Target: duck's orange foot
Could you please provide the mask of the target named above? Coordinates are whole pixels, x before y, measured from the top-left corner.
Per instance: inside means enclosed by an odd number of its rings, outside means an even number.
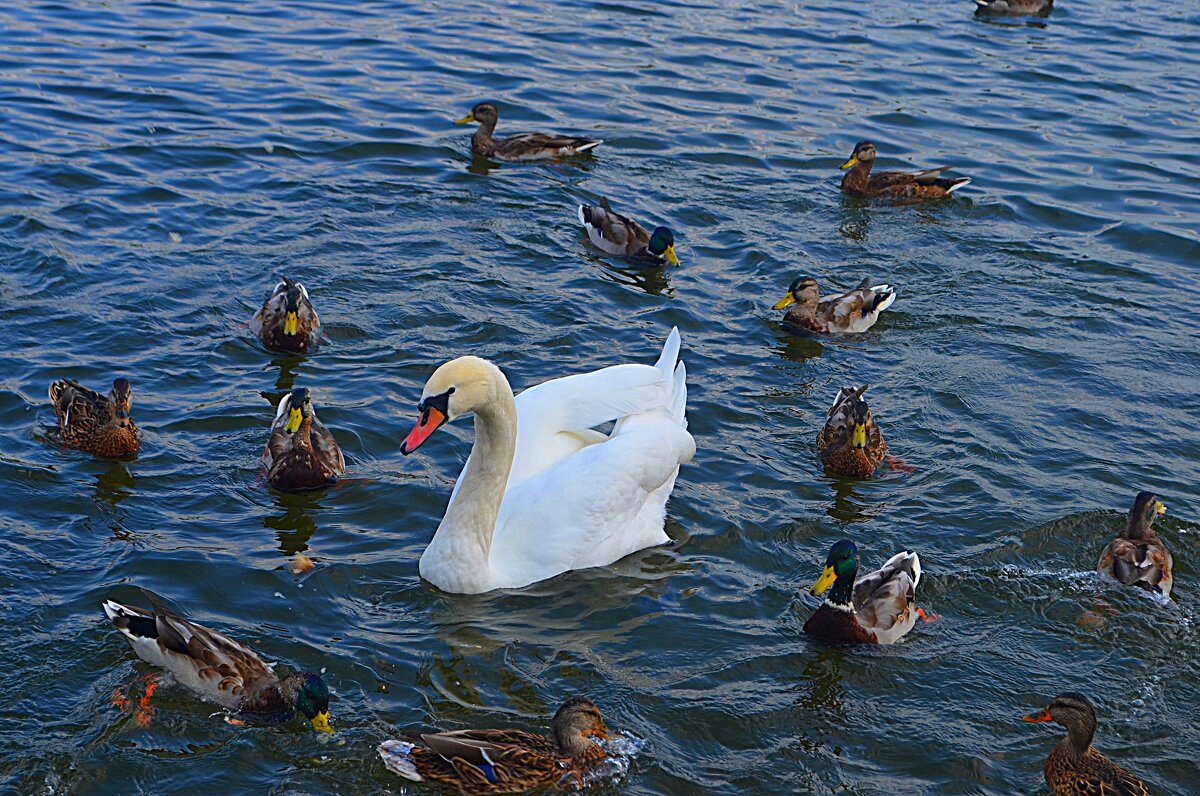
[[[887,455],[886,461],[890,470],[911,473],[915,472],[916,468],[908,464],[901,459],[891,455]]]
[[[154,710],[150,703],[151,698],[160,684],[157,675],[151,674],[146,676],[146,688],[145,692],[139,701],[138,705],[134,712],[135,723],[140,727],[149,727]]]
[[[127,693],[128,687],[118,687],[112,692],[111,702],[113,706],[122,712],[129,712],[131,709],[130,700]]]
[[[247,722],[243,720],[235,718],[228,716],[226,716],[224,720],[226,723],[232,726],[246,726]]]
[[[917,609],[917,613],[921,620],[927,622],[934,622],[939,621],[939,617],[934,614],[925,612],[922,608],[918,607]]]

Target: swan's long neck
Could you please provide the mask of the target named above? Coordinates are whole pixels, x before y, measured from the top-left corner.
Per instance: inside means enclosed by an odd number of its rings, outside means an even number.
[[[430,544],[422,558],[421,567],[422,575],[442,588],[453,591],[476,591],[491,588],[480,582],[490,577],[489,557],[498,514],[512,466],[516,440],[517,416],[513,393],[504,375],[497,369],[494,374],[491,400],[475,407],[475,440],[458,487]]]

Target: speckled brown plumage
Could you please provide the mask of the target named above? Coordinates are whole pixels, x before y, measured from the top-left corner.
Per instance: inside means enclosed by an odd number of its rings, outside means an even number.
[[[868,141],[857,142],[853,154],[841,168],[848,169],[841,182],[841,190],[848,195],[870,198],[888,198],[904,200],[925,200],[945,198],[955,190],[969,183],[971,178],[945,179],[940,176],[947,167],[912,173],[891,171],[871,173],[876,156],[875,144]]]
[[[856,389],[842,387],[828,413],[826,423],[818,433],[817,444],[819,456],[827,469],[841,476],[864,478],[871,476],[878,465],[887,456],[887,445],[870,409],[861,397],[867,386]],[[856,422],[865,426],[864,445],[858,446],[853,443],[853,432]]]
[[[262,455],[262,460],[269,483],[279,490],[297,492],[322,488],[331,484],[345,472],[345,461],[333,434],[316,416],[309,392],[306,388],[298,388],[281,400],[270,434]],[[288,427],[294,409],[298,423]]]
[[[102,395],[70,379],[55,381],[49,388],[49,398],[57,415],[59,438],[63,444],[101,457],[121,457],[136,454],[139,450],[139,430],[130,415],[133,389],[125,378],[116,378],[107,397]]]
[[[586,773],[605,761],[606,753],[592,738],[607,739],[607,730],[597,708],[590,700],[575,697],[566,701],[556,714],[552,723],[554,740],[521,730],[468,730],[444,733],[417,733],[407,735],[405,741],[385,741],[378,749],[389,769],[409,779],[437,784],[447,791],[468,796],[522,792],[537,788],[557,790],[584,786]]]
[[[976,0],[976,15],[999,15],[1016,16],[1027,15],[1046,16],[1053,10],[1053,0]]]
[[[479,155],[504,161],[518,161],[541,160],[570,156],[586,152],[603,143],[599,140],[573,136],[548,134],[535,132],[518,134],[503,138],[492,137],[498,121],[498,110],[490,103],[478,103],[469,114],[455,123],[461,124],[475,122],[480,125],[472,137],[472,151]]]
[[[1056,696],[1043,712],[1025,717],[1025,721],[1037,723],[1053,721],[1065,727],[1068,733],[1050,754],[1044,767],[1045,778],[1054,796],[1149,796],[1149,791],[1139,778],[1113,763],[1091,745],[1096,729],[1096,719],[1092,703],[1082,694],[1070,692]]]
[[[1152,526],[1154,521],[1165,509],[1153,493],[1143,491],[1137,495],[1128,515],[1126,529],[1103,550],[1097,566],[1098,571],[1112,576],[1122,583],[1169,597],[1173,586],[1173,558],[1167,547]]]
[[[855,289],[822,297],[816,280],[805,275],[794,279],[784,297],[774,305],[775,309],[789,308],[782,321],[787,326],[821,334],[840,333],[863,333],[873,326],[881,313],[895,301],[896,291],[888,284],[872,285],[870,279],[864,279]]]
[[[285,276],[274,288],[262,306],[250,321],[250,329],[268,349],[279,352],[298,354],[306,353],[319,337],[320,319],[310,301],[308,293],[305,286]],[[288,329],[288,315],[295,313],[295,329]]]
[[[295,672],[281,679],[249,648],[216,631],[185,619],[169,609],[151,592],[142,590],[153,610],[127,606],[108,599],[104,604],[105,613],[126,638],[141,659],[170,671],[177,682],[225,708],[267,720],[289,718],[295,709],[313,722],[314,728],[328,732],[328,692],[324,680],[309,672]]]

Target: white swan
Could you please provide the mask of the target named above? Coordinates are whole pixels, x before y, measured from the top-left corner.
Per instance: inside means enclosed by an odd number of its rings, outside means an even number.
[[[479,593],[501,588],[517,588],[572,570],[607,565],[633,552],[670,541],[664,530],[665,506],[681,465],[695,454],[695,442],[686,429],[686,369],[677,361],[680,344],[678,329],[673,329],[655,366],[627,364],[547,381],[514,395],[504,374],[492,362],[469,355],[442,364],[427,382],[418,405],[419,420],[401,446],[403,455],[413,452],[444,423],[474,411],[476,436],[472,451],[455,486],[443,518],[418,565],[421,576],[445,592]],[[594,427],[617,420],[611,434],[603,434]]]

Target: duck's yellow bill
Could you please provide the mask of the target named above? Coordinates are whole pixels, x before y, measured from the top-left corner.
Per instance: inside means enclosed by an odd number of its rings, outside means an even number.
[[[312,718],[311,723],[314,730],[326,733],[333,733],[333,729],[330,723],[328,711],[322,711]]]
[[[298,316],[296,312],[288,312],[285,317],[284,328],[284,334],[289,336],[296,335],[298,331]]]
[[[1155,505],[1156,514],[1160,515],[1164,515],[1167,510],[1164,504],[1160,501],[1156,501],[1156,507]]]
[[[288,419],[285,425],[285,430],[290,433],[295,433],[300,427],[302,420],[302,413],[300,409],[293,406],[290,410]]]
[[[811,588],[811,595],[816,596],[822,594],[830,588],[836,579],[836,572],[832,566],[826,565],[820,578],[815,582]]]
[[[772,306],[774,310],[781,310],[786,308],[795,303],[795,298],[790,292]]]
[[[1048,708],[1038,713],[1033,714],[1023,717],[1023,721],[1033,723],[1051,722],[1053,719],[1049,712]]]
[[[865,448],[866,442],[866,429],[865,424],[856,424],[853,430],[851,442],[853,446],[860,448]]]
[[[455,120],[455,125],[461,125],[476,121],[472,111],[465,116],[459,119]]]
[[[678,266],[680,263],[675,251],[674,245],[672,244],[665,249],[664,253],[668,261],[671,265]]]
[[[859,161],[856,156],[850,156],[852,157],[838,167],[841,170],[846,170],[851,168],[859,163]]]

